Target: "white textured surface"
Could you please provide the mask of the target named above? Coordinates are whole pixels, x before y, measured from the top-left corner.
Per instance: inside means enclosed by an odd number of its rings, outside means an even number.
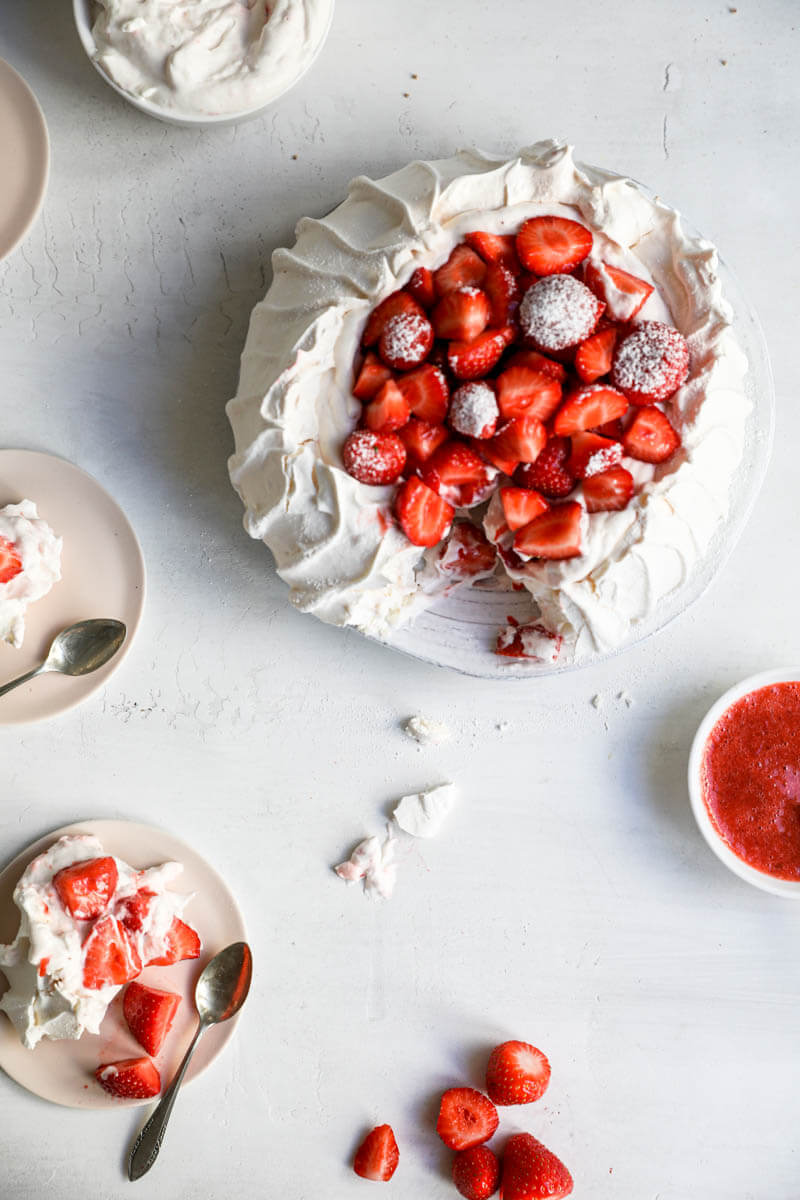
[[[504,1128],[530,1128],[563,1155],[576,1177],[576,1195],[594,1200],[796,1200],[799,1101],[793,1077],[800,987],[796,907],[741,884],[716,861],[694,828],[684,774],[693,728],[717,693],[776,660],[794,643],[799,572],[786,505],[796,473],[796,237],[797,19],[793,0],[739,0],[738,5],[575,4],[537,13],[523,0],[497,7],[412,0],[398,7],[340,0],[328,46],[310,76],[270,115],[247,125],[206,134],[158,126],[115,98],[84,59],[63,0],[4,5],[0,50],[32,83],[49,118],[54,170],[42,222],[0,272],[1,423],[3,441],[72,456],[115,494],[141,534],[151,579],[148,607],[133,653],[99,697],[51,724],[0,732],[0,831],[5,858],[47,829],[87,814],[164,822],[225,873],[248,919],[257,968],[253,994],[230,1049],[178,1104],[160,1160],[146,1186],[153,1200],[226,1200],[232,1189],[295,1200],[359,1194],[346,1163],[366,1124],[391,1121],[403,1156],[391,1192],[399,1200],[454,1196],[432,1127],[436,1092],[462,1079],[475,1085],[492,1042],[516,1036],[542,1044],[554,1067],[552,1088],[541,1104],[509,1113]],[[469,142],[499,153],[552,133],[577,142],[585,158],[644,179],[716,241],[761,315],[773,351],[780,430],[768,484],[738,550],[707,597],[656,639],[585,673],[505,686],[441,673],[292,611],[260,545],[246,538],[224,465],[231,446],[222,403],[232,393],[248,313],[269,279],[269,250],[290,240],[296,217],[327,212],[362,169],[377,177],[417,155],[435,158]],[[4,1200],[131,1196],[120,1165],[137,1116],[56,1111],[0,1079]],[[461,780],[462,801],[438,841],[411,845],[390,904],[368,904],[329,870],[351,850],[353,831],[379,832],[387,803],[440,777]],[[401,731],[402,719],[424,707],[448,723],[453,741],[421,750]]]

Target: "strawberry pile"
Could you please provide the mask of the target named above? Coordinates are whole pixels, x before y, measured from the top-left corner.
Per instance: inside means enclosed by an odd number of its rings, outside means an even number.
[[[593,234],[577,221],[554,215],[527,219],[514,236],[470,232],[436,271],[418,267],[405,287],[384,299],[370,314],[364,330],[352,393],[364,404],[359,425],[343,443],[343,463],[349,475],[368,485],[396,484],[393,515],[412,544],[432,548],[453,535],[463,542],[455,512],[473,508],[499,492],[504,518],[493,537],[505,562],[518,567],[530,559],[566,559],[582,554],[587,516],[626,508],[635,492],[634,478],[622,459],[663,464],[680,448],[680,438],[663,406],[688,377],[690,351],[679,331],[657,320],[632,323],[654,289],[651,284],[611,264],[591,259]],[[495,549],[478,530],[480,570],[496,562]]]

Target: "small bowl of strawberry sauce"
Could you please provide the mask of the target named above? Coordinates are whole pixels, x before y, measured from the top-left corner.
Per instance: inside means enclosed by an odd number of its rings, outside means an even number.
[[[747,679],[723,695],[706,715],[695,736],[689,763],[689,790],[695,818],[709,846],[730,869],[749,883],[783,897],[800,899],[800,669],[769,671]]]

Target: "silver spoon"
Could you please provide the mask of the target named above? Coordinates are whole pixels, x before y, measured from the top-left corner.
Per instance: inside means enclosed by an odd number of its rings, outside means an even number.
[[[198,979],[195,990],[195,1002],[200,1019],[197,1031],[172,1081],[134,1143],[129,1160],[128,1175],[131,1182],[141,1178],[152,1166],[158,1155],[175,1100],[191,1057],[202,1033],[211,1025],[228,1020],[238,1012],[247,997],[252,975],[252,955],[247,943],[237,942],[220,951],[206,966]]]
[[[60,632],[52,642],[46,659],[37,667],[0,687],[0,696],[43,673],[55,672],[71,676],[82,676],[95,671],[107,663],[117,652],[125,640],[127,630],[124,623],[114,619],[90,619],[76,623]]]

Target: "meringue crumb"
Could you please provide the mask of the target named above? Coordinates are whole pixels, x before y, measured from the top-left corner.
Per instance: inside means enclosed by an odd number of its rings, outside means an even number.
[[[402,727],[406,734],[420,745],[439,744],[450,739],[451,735],[449,728],[443,723],[428,718],[422,715],[416,715],[407,719]]]
[[[356,846],[349,859],[333,868],[338,877],[349,883],[363,880],[363,889],[365,894],[371,897],[377,896],[386,900],[393,894],[397,876],[397,865],[395,859],[395,840],[388,825],[384,842],[377,836],[372,836],[365,839]]]
[[[401,798],[393,812],[394,819],[400,828],[415,837],[431,838],[438,833],[447,816],[456,803],[458,793],[455,784],[448,782],[415,794],[410,794]]]
[[[602,705],[602,698],[599,693],[592,696],[591,703],[594,708],[599,711]]]
[[[617,699],[624,703],[628,708],[632,707],[633,703],[634,703],[633,699],[627,692],[623,690],[617,694]]]

